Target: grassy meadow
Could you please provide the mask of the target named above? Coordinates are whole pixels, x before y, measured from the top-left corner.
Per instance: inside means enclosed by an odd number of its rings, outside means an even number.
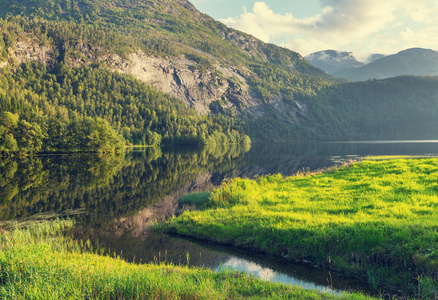
[[[19,229],[0,233],[0,299],[118,299],[275,299],[371,299],[365,296],[346,294],[342,296],[335,296],[314,291],[309,291],[296,287],[261,281],[242,273],[226,271],[214,272],[209,270],[168,265],[127,263],[119,258],[94,254],[89,243],[75,242],[63,233],[74,224],[70,221],[56,221],[34,225],[26,229]]]
[[[280,175],[258,177],[254,180],[237,178],[227,183],[212,193],[200,210],[186,212],[177,218],[170,219],[163,227],[168,231],[183,235],[251,249],[301,262],[305,261],[324,268],[330,268],[348,276],[363,278],[374,288],[381,291],[401,291],[415,297],[426,299],[437,297],[438,286],[438,158],[412,158],[408,159],[374,160],[370,159],[324,172],[298,175],[284,178]]]

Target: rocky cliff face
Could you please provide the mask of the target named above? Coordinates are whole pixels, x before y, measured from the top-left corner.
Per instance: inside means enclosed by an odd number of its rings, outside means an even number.
[[[215,59],[213,68],[207,69],[182,55],[178,57],[165,58],[148,55],[140,50],[138,52],[129,54],[126,59],[116,54],[106,53],[100,49],[89,45],[79,43],[74,46],[81,51],[82,56],[65,59],[68,64],[76,67],[98,63],[105,65],[112,70],[124,74],[131,75],[163,92],[171,94],[196,110],[199,114],[205,114],[211,112],[223,112],[227,109],[231,109],[238,114],[246,107],[255,105],[259,102],[251,93],[243,72],[249,72],[245,70],[242,72],[233,67],[222,66],[219,61]],[[26,40],[17,40],[15,48],[9,50],[9,63],[16,65],[26,62],[36,61],[44,64],[49,68],[53,67],[58,61],[57,50],[46,46],[42,46],[35,40],[30,39]],[[4,61],[0,67],[5,67],[8,63]]]
[[[117,56],[113,56],[105,62],[110,68],[124,74],[130,74],[134,76],[138,79],[166,93],[173,95],[202,114],[207,113],[213,110],[223,109],[229,106],[237,106],[230,101],[236,100],[240,103],[248,99],[248,89],[245,78],[239,74],[239,72],[232,68],[221,67],[218,63],[213,69],[201,69],[196,63],[188,59],[184,56],[176,57],[167,60],[157,57],[150,56],[139,50],[137,53],[131,53],[128,59],[123,59]],[[233,82],[233,78],[237,78],[242,84],[237,84]]]
[[[148,55],[141,50],[130,54],[125,58],[113,53],[109,53],[99,48],[81,43],[76,43],[75,48],[80,50],[81,56],[65,58],[65,62],[76,67],[98,63],[103,64],[113,71],[133,76],[165,93],[171,94],[193,108],[200,114],[223,112],[243,117],[253,116],[260,117],[280,114],[288,123],[298,122],[307,113],[304,104],[296,102],[292,104],[282,99],[281,95],[273,97],[270,105],[266,105],[250,88],[246,78],[250,75],[250,71],[244,68],[240,70],[235,67],[223,65],[217,58],[209,56],[213,63],[211,68],[206,68],[182,55],[177,57],[164,58]],[[27,61],[36,61],[44,64],[50,69],[59,61],[60,50],[41,45],[37,40],[30,38],[25,40],[17,40],[14,49],[9,50],[9,64],[18,65]],[[6,61],[1,67],[7,66]]]

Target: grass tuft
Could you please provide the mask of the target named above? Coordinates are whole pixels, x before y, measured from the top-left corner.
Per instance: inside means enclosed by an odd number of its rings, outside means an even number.
[[[210,193],[208,192],[195,192],[197,193],[192,193],[184,195],[178,199],[178,203],[181,205],[194,205],[197,207],[201,207],[209,204]]]

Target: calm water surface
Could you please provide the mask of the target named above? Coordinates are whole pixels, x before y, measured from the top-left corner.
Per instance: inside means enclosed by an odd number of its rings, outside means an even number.
[[[319,270],[306,266],[292,264],[286,261],[230,248],[164,235],[158,235],[148,231],[148,226],[153,222],[162,220],[178,211],[177,198],[188,192],[209,190],[219,185],[223,181],[237,176],[251,178],[257,175],[280,173],[289,176],[301,170],[314,170],[333,166],[368,155],[407,155],[438,156],[438,141],[378,141],[370,142],[306,143],[296,144],[256,144],[246,148],[232,147],[220,147],[200,150],[190,149],[161,150],[152,148],[128,153],[123,157],[110,157],[91,155],[56,155],[10,159],[0,159],[0,226],[7,227],[17,222],[24,222],[60,216],[75,217],[80,225],[75,230],[75,237],[90,240],[109,251],[119,253],[128,261],[157,262],[169,262],[216,269],[229,268],[244,271],[266,280],[288,283],[332,292],[351,289],[367,291],[366,284],[329,275],[328,270]]]

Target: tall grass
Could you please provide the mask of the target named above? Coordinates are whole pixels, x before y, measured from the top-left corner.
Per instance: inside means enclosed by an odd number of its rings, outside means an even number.
[[[323,173],[306,176],[300,175],[284,178],[280,175],[266,176],[255,179],[235,179],[210,194],[210,207],[202,211],[185,212],[182,216],[170,220],[163,226],[167,230],[183,235],[234,245],[285,257],[297,261],[309,261],[322,267],[327,267],[330,258],[332,267],[346,275],[366,278],[372,287],[379,289],[401,290],[412,295],[434,297],[438,293],[438,159],[397,159],[386,161],[376,161],[368,160]]]
[[[208,193],[210,192],[194,192],[196,193],[191,193],[184,195],[178,199],[179,206],[180,205],[194,205],[197,207],[202,207],[208,203],[210,194]]]
[[[17,229],[0,234],[0,299],[157,299],[239,299],[243,298],[258,299],[331,299],[330,295],[289,286],[260,281],[241,273],[225,271],[216,273],[208,270],[168,265],[139,265],[126,262],[117,257],[101,256],[91,253],[89,243],[76,243],[62,234],[65,230],[72,226],[72,221],[54,221],[35,225],[25,229]],[[346,295],[338,298],[347,299],[370,299],[364,296]]]

